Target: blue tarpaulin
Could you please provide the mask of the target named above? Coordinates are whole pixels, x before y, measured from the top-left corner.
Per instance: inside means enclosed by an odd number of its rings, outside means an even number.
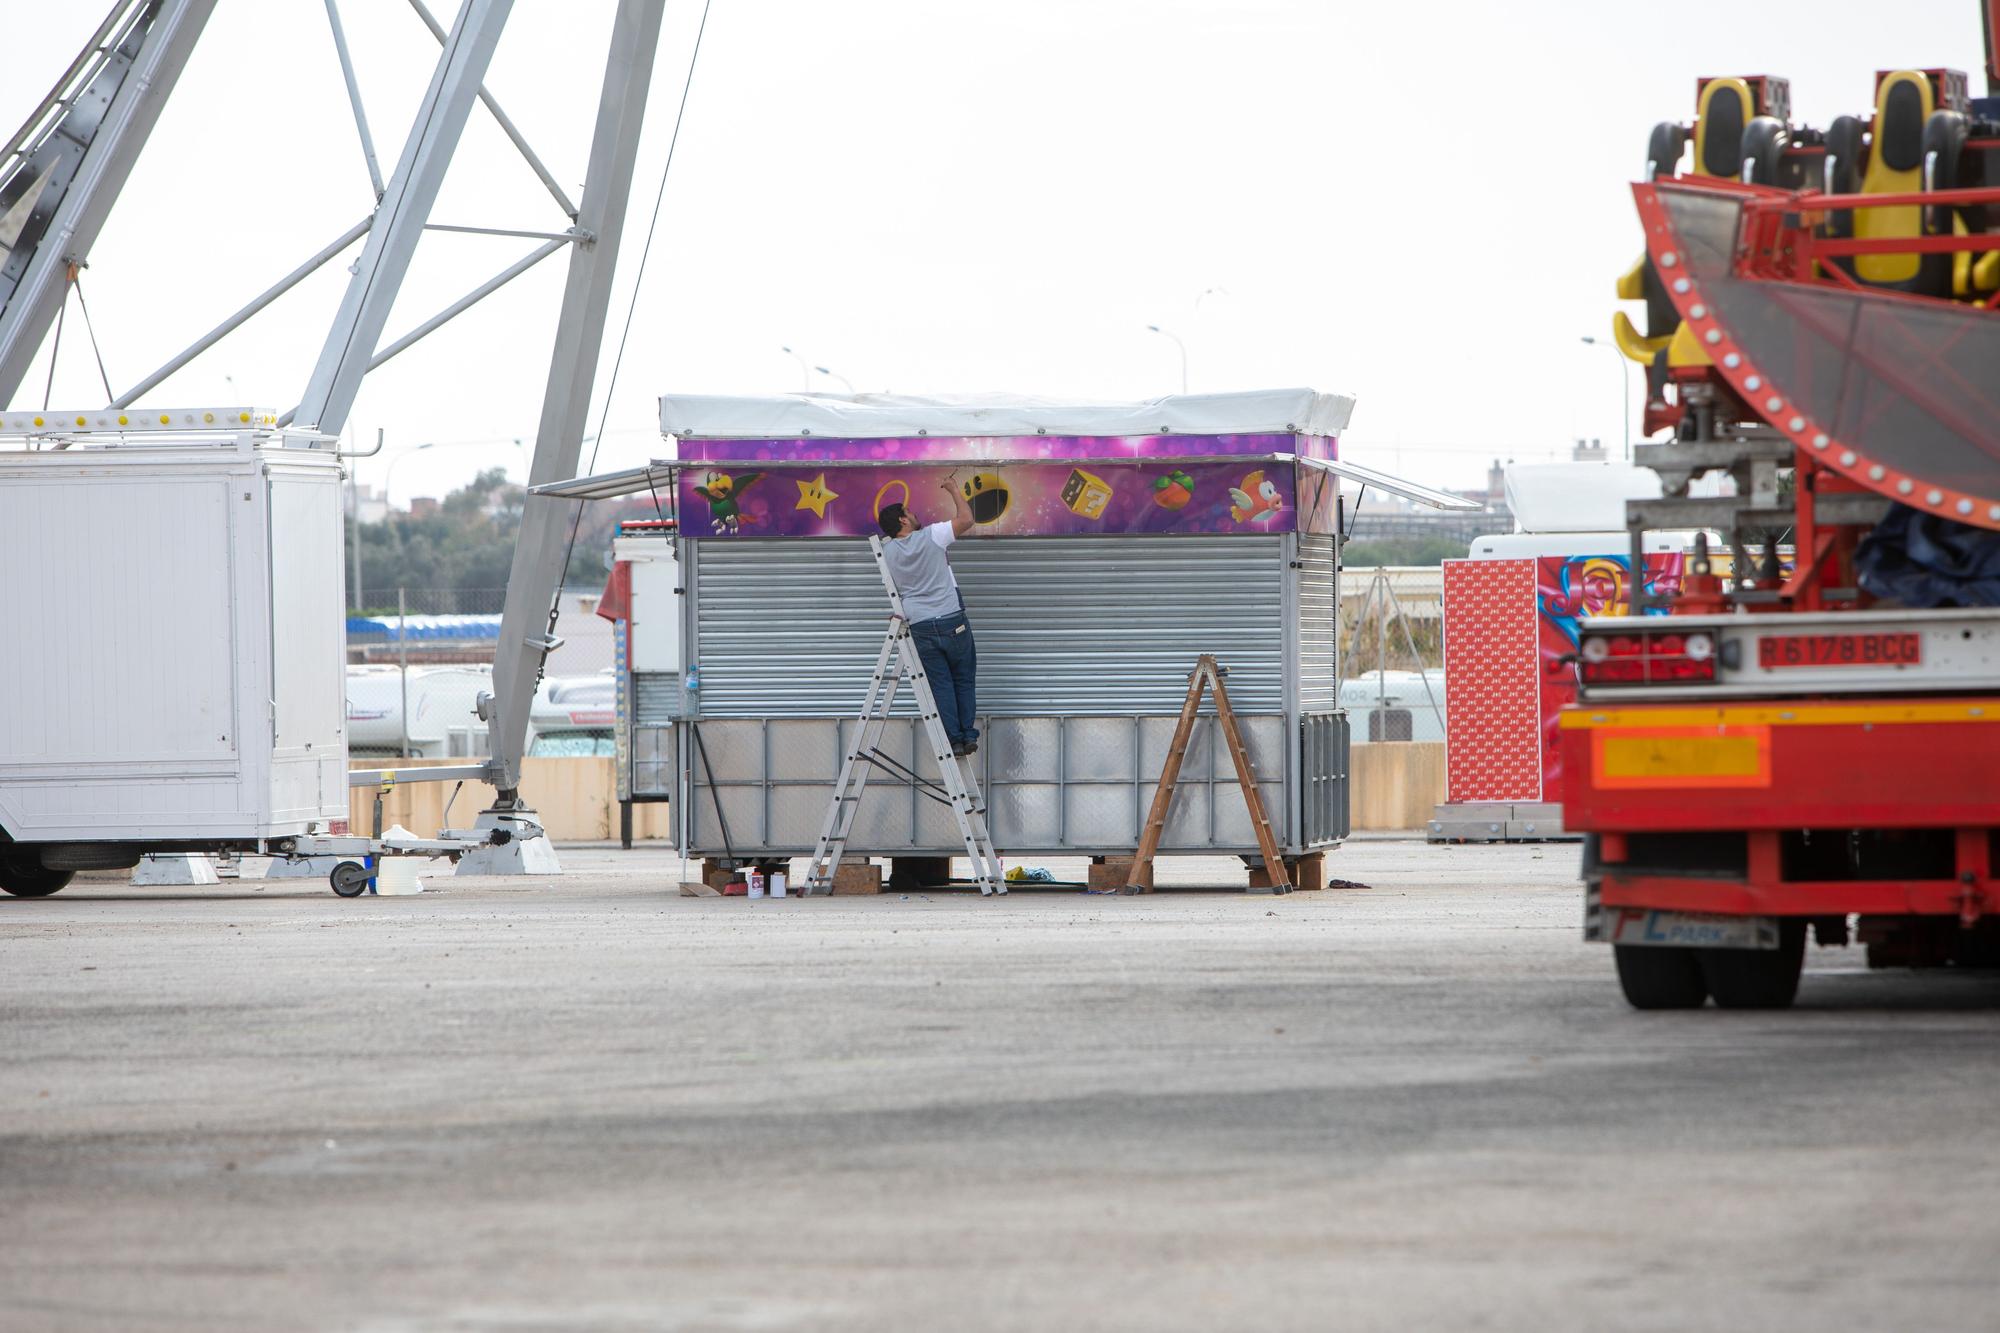
[[[376,638],[392,642],[402,641],[405,626],[408,641],[445,641],[498,640],[502,616],[496,614],[456,614],[452,615],[411,615],[405,618],[393,616],[350,616],[345,624],[349,638]]]

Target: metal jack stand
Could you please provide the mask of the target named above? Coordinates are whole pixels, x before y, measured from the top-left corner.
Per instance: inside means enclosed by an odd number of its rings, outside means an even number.
[[[1271,886],[1253,891],[1280,894],[1293,891],[1284,862],[1269,823],[1224,684],[1225,670],[1212,655],[1202,654],[1189,678],[1189,689],[1170,745],[1128,882],[1122,891],[1126,894],[1146,893],[1153,890],[1153,865],[1206,686],[1213,686],[1218,724],[1230,752]]]
[[[984,818],[984,803],[977,786],[954,755],[906,619],[901,598],[886,563],[881,537],[870,537],[871,548],[890,600],[891,618],[859,719],[854,746],[847,754],[808,871],[805,892],[829,895],[872,768],[878,767],[914,785],[921,794],[951,808],[982,895],[1006,894],[1006,884]],[[933,783],[880,751],[880,740],[903,679],[910,679],[922,722],[943,782]]]

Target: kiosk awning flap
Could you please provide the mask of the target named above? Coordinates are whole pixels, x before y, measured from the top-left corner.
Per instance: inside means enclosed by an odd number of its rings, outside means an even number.
[[[1408,481],[1344,460],[1322,460],[1302,457],[1297,460],[1301,465],[1327,471],[1346,479],[1438,509],[1463,512],[1478,511],[1485,507],[1480,502]]]
[[[585,500],[610,499],[653,490],[666,494],[673,485],[675,470],[683,465],[672,461],[655,461],[645,466],[544,484],[530,488],[533,494],[562,498]]]

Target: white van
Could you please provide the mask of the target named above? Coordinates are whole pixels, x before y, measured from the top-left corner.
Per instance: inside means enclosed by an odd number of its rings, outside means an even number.
[[[1431,669],[1425,672],[1389,670],[1373,672],[1340,682],[1339,705],[1348,711],[1352,745],[1380,741],[1444,741],[1445,733],[1443,713],[1446,696],[1443,669]]]
[[[407,693],[410,720],[405,732],[403,716],[405,692],[402,669],[394,665],[349,665],[346,686],[348,747],[351,757],[384,759],[403,756],[406,740],[409,758],[481,757],[491,753],[487,724],[473,712],[479,693],[493,691],[490,665],[432,665],[408,667]]]
[[[531,757],[607,757],[615,755],[616,683],[614,672],[608,669],[595,675],[547,678],[537,692],[530,711],[534,736],[526,752]]]

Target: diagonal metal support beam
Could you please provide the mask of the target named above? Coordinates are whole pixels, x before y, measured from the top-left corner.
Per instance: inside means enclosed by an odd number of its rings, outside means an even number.
[[[298,423],[334,436],[341,432],[413,255],[512,6],[512,0],[465,0],[381,201],[367,243],[295,415]]]
[[[527,143],[524,137],[488,91],[482,85],[478,93],[479,98],[567,216],[574,220],[580,215],[577,205],[572,203],[548,169]],[[440,42],[446,41],[446,33],[421,0],[410,0],[412,6],[425,25]]]
[[[112,401],[111,408],[123,408],[129,406],[248,320],[341,252],[369,230],[371,219],[364,218],[320,251],[219,324],[164,365]]]
[[[571,243],[568,237],[548,241],[376,354],[367,368],[371,371],[375,369],[547,258]]]
[[[371,372],[421,340],[554,253],[570,244],[573,237],[555,237],[514,263],[374,355],[365,369]],[[278,417],[280,428],[291,425],[301,409],[296,407]]]
[[[579,225],[598,240],[573,248],[530,475],[530,487],[575,476],[596,374],[663,14],[664,0],[618,0],[606,71],[594,132]],[[503,805],[512,806],[518,785],[532,695],[545,648],[549,614],[562,579],[565,529],[579,502],[530,494],[525,499],[496,651],[491,731],[494,778]]]
[[[331,30],[375,198],[379,201],[386,192],[339,13],[336,0],[325,0]]]

